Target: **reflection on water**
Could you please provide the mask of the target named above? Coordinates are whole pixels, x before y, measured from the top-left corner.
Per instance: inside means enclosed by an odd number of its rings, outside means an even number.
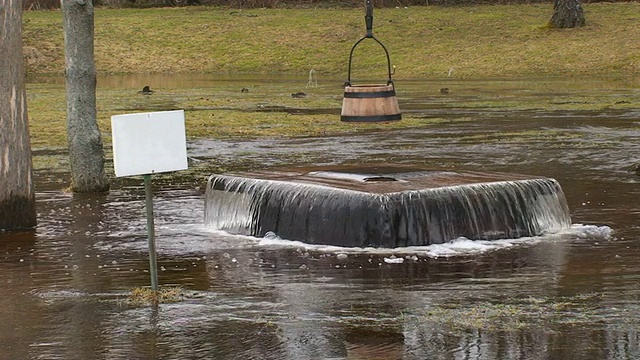
[[[495,242],[474,242],[462,239],[443,245],[390,250],[354,249],[305,245],[275,238],[263,239],[229,235],[204,228],[204,191],[179,184],[157,186],[155,201],[160,286],[182,286],[188,297],[178,302],[146,307],[132,305],[125,300],[130,288],[149,285],[144,212],[144,191],[141,179],[122,181],[108,194],[97,196],[75,196],[59,191],[61,174],[36,173],[39,226],[35,232],[0,235],[0,357],[10,359],[133,359],[137,358],[288,359],[627,359],[640,358],[640,282],[638,178],[624,170],[640,151],[637,109],[595,112],[482,112],[475,116],[467,109],[452,109],[452,113],[468,112],[474,121],[444,123],[427,128],[339,137],[245,141],[202,140],[189,142],[189,155],[203,160],[214,159],[231,163],[241,156],[244,161],[263,166],[290,166],[291,153],[304,153],[306,164],[393,163],[459,171],[486,169],[552,177],[560,182],[568,200],[574,226],[564,233],[533,238]],[[513,138],[500,142],[488,136],[517,129],[565,135]],[[615,88],[598,90],[612,99],[619,95]]]

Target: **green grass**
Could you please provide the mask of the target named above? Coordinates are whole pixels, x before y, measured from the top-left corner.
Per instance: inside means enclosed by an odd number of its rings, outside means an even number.
[[[388,48],[393,64],[397,66],[396,78],[446,77],[450,68],[454,68],[452,76],[458,78],[527,77],[579,75],[583,76],[616,74],[622,76],[639,74],[640,63],[640,2],[584,4],[587,24],[584,28],[557,30],[546,27],[552,13],[552,4],[451,7],[417,7],[393,9],[375,9],[374,33]],[[154,9],[96,9],[95,14],[95,52],[97,70],[102,73],[169,73],[184,72],[305,73],[312,68],[322,75],[344,75],[351,46],[364,34],[364,15],[361,9],[268,9],[243,10],[241,15],[232,15],[230,9],[210,7],[189,7]],[[24,13],[24,34],[29,74],[61,74],[64,69],[62,18],[60,11],[33,11]],[[354,74],[385,74],[386,61],[382,49],[369,40],[357,48],[354,58]]]
[[[188,138],[242,138],[341,135],[362,132],[430,126],[443,121],[466,121],[470,118],[424,118],[418,113],[404,113],[402,121],[390,123],[348,124],[340,122],[337,114],[293,115],[283,112],[264,112],[265,108],[341,109],[342,88],[324,79],[344,79],[350,48],[364,33],[364,13],[358,9],[266,9],[244,10],[241,15],[232,15],[232,9],[210,7],[157,9],[95,9],[95,54],[97,71],[102,74],[191,73],[285,73],[305,76],[313,68],[321,81],[319,88],[305,89],[303,84],[271,84],[252,87],[249,93],[241,95],[238,83],[219,82],[213,87],[178,89],[166,88],[150,97],[131,95],[133,90],[121,87],[97,89],[98,122],[106,144],[110,143],[110,116],[121,113],[185,109]],[[407,9],[375,9],[374,34],[387,46],[396,69],[395,79],[431,79],[434,87],[423,100],[436,107],[447,108],[455,107],[503,110],[590,110],[636,108],[640,92],[628,90],[640,85],[640,2],[585,4],[587,25],[578,29],[553,30],[546,27],[552,11],[551,4],[453,7],[414,7]],[[64,71],[64,53],[61,12],[57,11],[31,11],[24,13],[24,48],[27,61],[27,75],[61,75]],[[66,109],[64,89],[59,85],[30,82],[27,89],[32,146],[36,149],[66,148]],[[383,50],[370,39],[360,44],[354,54],[353,79],[386,79],[386,64]],[[461,80],[500,78],[538,79],[529,85],[513,88],[510,82],[496,83],[493,94],[465,93]],[[619,82],[560,82],[558,91],[540,78],[570,78],[576,76],[618,78]],[[504,134],[487,140],[534,138],[550,134]],[[291,98],[290,94],[302,90],[310,94],[303,100]],[[438,86],[452,86],[452,93],[446,96],[439,95]],[[609,91],[601,86],[619,86],[623,83],[624,92]],[[568,134],[551,134],[560,138]]]

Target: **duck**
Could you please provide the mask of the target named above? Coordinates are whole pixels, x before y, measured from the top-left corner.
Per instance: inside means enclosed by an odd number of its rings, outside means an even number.
[[[294,98],[303,98],[307,96],[307,94],[303,92],[299,92],[291,94],[291,97]]]
[[[245,87],[244,86],[241,90],[242,93],[248,93],[249,91],[249,89]]]
[[[449,94],[450,91],[449,88],[445,88],[447,87],[443,88],[442,88],[439,90],[441,94]]]
[[[149,88],[151,87],[147,85],[146,87],[145,85],[141,91],[138,91],[138,94],[149,95],[153,94],[154,91]]]

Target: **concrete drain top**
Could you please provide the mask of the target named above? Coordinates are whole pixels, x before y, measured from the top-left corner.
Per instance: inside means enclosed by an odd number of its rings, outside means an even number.
[[[343,166],[341,167],[307,168],[283,169],[272,171],[259,171],[247,173],[230,174],[241,177],[297,183],[313,184],[364,192],[382,194],[424,189],[506,181],[528,180],[538,178],[519,174],[478,172],[457,172],[438,170],[425,170],[412,167],[390,166],[385,167],[359,166]]]
[[[441,243],[461,237],[487,240],[538,235],[569,227],[571,223],[565,196],[555,179],[496,173],[436,171],[398,167],[379,167],[304,168],[254,172],[243,174],[212,175],[209,180],[205,200],[205,222],[209,227],[231,233],[261,237],[271,231],[285,239],[317,244],[357,247],[393,247],[427,245]]]

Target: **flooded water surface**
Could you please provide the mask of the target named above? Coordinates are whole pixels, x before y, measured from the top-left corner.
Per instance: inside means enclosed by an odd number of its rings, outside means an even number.
[[[640,177],[626,169],[640,160],[640,106],[636,89],[617,84],[573,84],[569,80],[517,82],[406,82],[399,98],[402,110],[417,116],[451,116],[452,120],[416,129],[388,130],[348,136],[240,141],[213,139],[188,141],[188,153],[195,161],[250,165],[267,169],[302,165],[383,164],[418,166],[435,170],[504,172],[555,178],[563,188],[570,209],[572,226],[563,232],[528,238],[480,241],[458,238],[444,244],[394,249],[352,248],[306,244],[272,236],[261,238],[233,235],[208,229],[204,224],[205,173],[199,183],[165,175],[156,177],[154,203],[160,286],[182,288],[178,301],[149,305],[131,302],[131,289],[149,286],[144,190],[141,178],[118,180],[108,194],[85,196],[63,192],[68,173],[36,170],[38,222],[36,231],[0,235],[0,359],[294,359],[640,359]],[[594,111],[575,109],[513,111],[482,107],[487,95],[513,101],[571,102],[574,92],[617,101],[636,101],[636,106]],[[272,79],[273,86],[284,92],[297,92],[300,80]],[[445,99],[433,94],[446,85],[450,90]],[[473,96],[478,97],[476,107],[467,106]],[[454,103],[466,95],[465,107]]]

